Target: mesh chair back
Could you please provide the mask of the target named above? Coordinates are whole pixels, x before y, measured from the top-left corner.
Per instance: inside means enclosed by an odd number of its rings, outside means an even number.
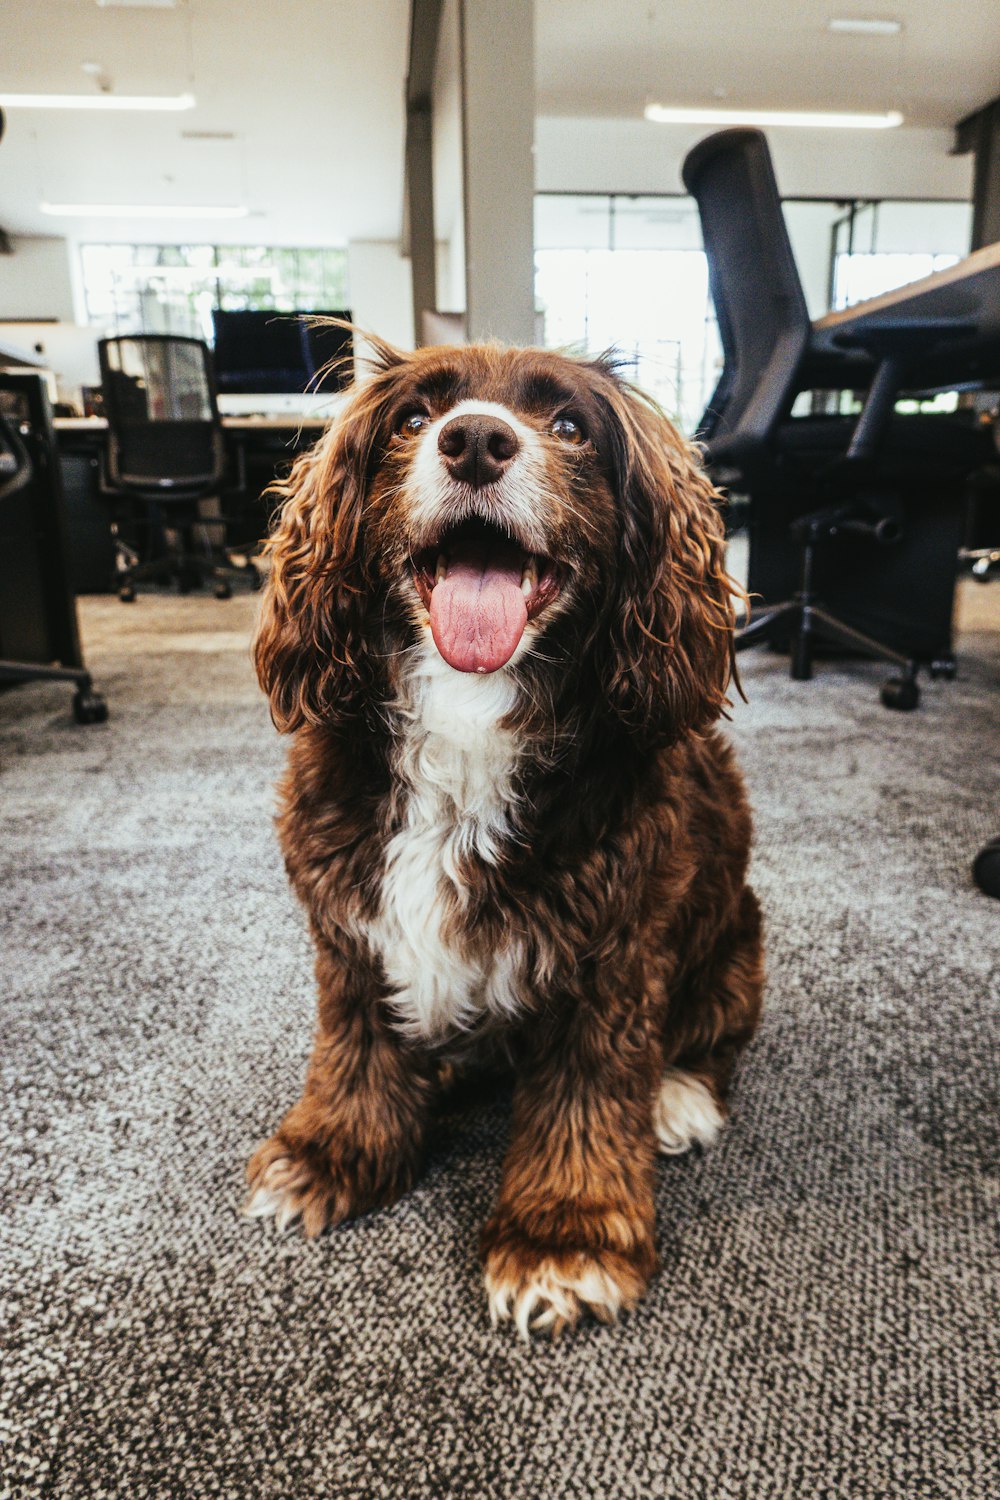
[[[194,339],[156,335],[139,335],[101,340],[99,346],[104,403],[109,427],[109,458],[112,480],[123,487],[168,494],[172,489],[188,492],[209,488],[221,481],[223,469],[223,451],[210,352],[206,344]]]
[[[785,222],[766,138],[758,129],[738,128],[720,132],[703,140],[688,155],[681,170],[685,187],[697,202],[708,263],[709,277],[724,353],[724,371],[702,420],[700,436],[707,441],[709,462],[747,463],[766,444],[794,398],[796,375],[809,341],[810,321]]]
[[[31,458],[18,433],[17,425],[0,412],[0,504],[15,495],[29,483],[33,475],[33,466]]]

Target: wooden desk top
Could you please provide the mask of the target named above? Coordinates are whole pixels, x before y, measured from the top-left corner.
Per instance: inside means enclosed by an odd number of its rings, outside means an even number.
[[[958,284],[967,295],[958,301],[963,308],[967,306],[970,294],[977,304],[983,292],[1000,285],[1000,241],[974,252],[950,267],[847,308],[832,312],[817,320],[813,326],[815,331],[848,327],[862,320],[869,320],[888,311],[939,316],[938,307],[947,307],[956,299],[945,290]]]
[[[879,329],[902,329],[910,322],[916,327],[927,324],[926,347],[911,359],[912,377],[922,390],[981,386],[1000,381],[1000,242],[982,248],[947,269],[818,319],[812,326],[812,347],[816,352],[830,355],[861,347],[876,347]]]
[[[226,430],[237,431],[294,431],[303,430],[320,432],[328,426],[330,416],[284,414],[275,415],[223,415],[222,424]]]
[[[230,415],[222,417],[222,426],[226,431],[241,432],[269,431],[294,433],[301,430],[319,433],[328,425],[328,418],[308,415],[280,414],[263,416],[245,415]],[[64,432],[99,433],[107,429],[107,420],[102,417],[55,417],[53,423],[55,430]]]

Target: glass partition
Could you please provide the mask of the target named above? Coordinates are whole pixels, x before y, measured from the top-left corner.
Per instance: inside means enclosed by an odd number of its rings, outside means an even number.
[[[172,333],[212,340],[212,310],[311,310],[347,307],[347,252],[343,249],[297,248],[257,246],[86,244],[80,248],[88,321],[115,333]]]
[[[593,352],[615,348],[629,375],[651,392],[686,432],[694,433],[721,370],[721,347],[708,289],[707,269],[696,206],[690,198],[679,196],[540,194],[535,199],[536,303],[543,318],[545,344]],[[811,318],[952,264],[969,250],[972,205],[962,202],[880,202],[790,199],[784,202],[785,217]]]

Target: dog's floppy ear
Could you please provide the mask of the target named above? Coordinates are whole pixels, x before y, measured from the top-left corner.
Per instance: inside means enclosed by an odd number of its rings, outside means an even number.
[[[605,669],[605,690],[612,709],[640,741],[664,744],[707,727],[728,705],[726,690],[735,670],[733,647],[733,594],[740,594],[724,567],[724,533],[717,495],[695,453],[653,401],[609,376],[611,427],[610,472],[620,509],[617,575],[613,582],[609,657]]]
[[[371,686],[371,663],[364,639],[368,594],[364,554],[364,504],[370,458],[377,425],[376,406],[363,389],[355,393],[318,445],[297,459],[287,480],[273,487],[282,502],[267,547],[271,564],[253,649],[258,678],[270,700],[272,717],[279,730],[291,732],[305,724],[329,725],[359,715]]]

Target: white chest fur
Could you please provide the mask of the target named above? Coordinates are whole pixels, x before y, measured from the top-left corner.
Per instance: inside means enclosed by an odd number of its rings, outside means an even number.
[[[367,934],[395,993],[391,1001],[399,1027],[410,1036],[435,1041],[474,1024],[484,1013],[510,1014],[517,1008],[520,955],[515,942],[499,953],[471,958],[454,933],[454,917],[469,900],[462,874],[462,855],[473,853],[486,862],[493,862],[507,833],[517,748],[513,734],[497,726],[513,704],[515,688],[501,673],[479,676],[455,672],[430,645],[409,677],[403,715],[406,731],[397,768],[406,788],[404,823],[388,844],[380,913]]]

